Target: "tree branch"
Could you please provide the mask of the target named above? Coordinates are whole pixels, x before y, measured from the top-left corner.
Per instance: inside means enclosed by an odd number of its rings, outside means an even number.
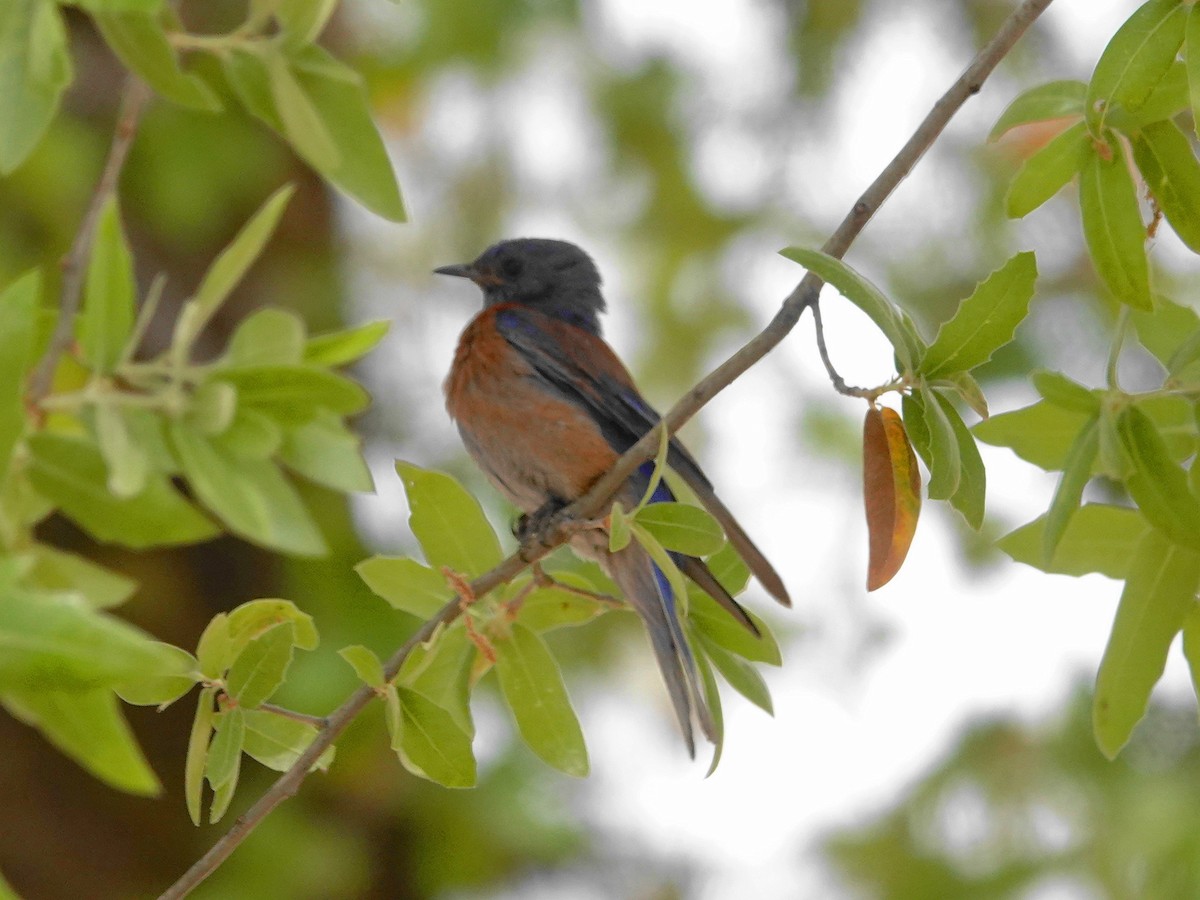
[[[659,426],[675,431],[709,401],[782,341],[795,325],[806,307],[815,306],[823,282],[810,273],[793,290],[768,326],[685,395],[650,432],[622,456],[618,463],[583,496],[555,516],[543,533],[543,543],[532,542],[469,585],[475,598],[510,580],[568,538],[572,520],[595,517],[638,465],[654,456],[659,443]],[[936,104],[899,153],[868,188],[822,248],[826,253],[841,258],[883,201],[906,176],[968,97],[978,92],[984,80],[1052,0],[1024,0],[956,82]],[[160,900],[180,899],[212,873],[273,809],[296,792],[313,764],[376,694],[371,687],[363,685],[327,718],[327,726],[297,760],[174,885],[161,895]],[[465,605],[456,596],[394,653],[383,669],[389,681],[395,677],[410,653],[461,614]],[[859,389],[848,388],[826,362],[838,391],[856,395]]]
[[[68,254],[63,261],[58,320],[45,353],[31,376],[26,398],[31,407],[35,406],[49,393],[59,358],[70,346],[74,332],[75,318],[81,306],[83,280],[100,214],[109,197],[115,192],[121,171],[135,136],[141,113],[150,94],[146,84],[131,74],[125,84],[120,110],[109,152],[85,214]]]

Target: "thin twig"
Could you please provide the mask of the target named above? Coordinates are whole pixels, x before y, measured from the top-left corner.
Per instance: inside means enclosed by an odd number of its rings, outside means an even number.
[[[328,717],[312,715],[296,711],[269,703],[261,703],[257,708],[281,717],[313,726],[319,730],[323,730],[328,727],[329,723]]]
[[[46,351],[31,377],[26,401],[34,407],[49,393],[59,359],[72,342],[76,317],[81,305],[83,280],[100,214],[109,197],[115,192],[120,174],[136,133],[141,113],[151,93],[145,84],[132,74],[126,81],[118,119],[108,155],[80,226],[67,256],[63,260],[58,320]]]
[[[870,186],[822,249],[840,259],[881,203],[904,178],[968,97],[979,91],[981,83],[1052,0],[1025,0],[947,93],[938,102],[897,156]],[[297,791],[313,764],[376,694],[371,687],[363,685],[328,717],[328,725],[294,763],[175,884],[162,894],[160,900],[173,900],[184,896],[215,870],[274,808]],[[657,426],[624,454],[612,470],[585,495],[555,516],[539,540],[530,541],[518,552],[470,584],[471,596],[482,597],[549,553],[571,531],[571,520],[594,518],[635,468],[653,456],[660,440]],[[822,282],[809,273],[792,292],[767,328],[687,393],[664,417],[663,426],[675,431],[713,397],[778,344],[794,326],[805,308],[815,304]],[[463,602],[456,596],[394,653],[383,670],[388,680],[394,679],[410,652],[464,612]]]

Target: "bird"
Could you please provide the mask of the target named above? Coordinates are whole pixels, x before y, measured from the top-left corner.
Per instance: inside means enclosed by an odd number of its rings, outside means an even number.
[[[446,406],[467,450],[492,484],[524,514],[517,535],[534,531],[548,517],[585,493],[622,455],[659,421],[660,416],[642,396],[625,366],[603,338],[599,315],[606,310],[599,271],[589,254],[570,242],[545,238],[519,238],[496,242],[471,262],[438,267],[436,274],[467,278],[483,290],[483,308],[462,331],[444,387]],[[589,528],[573,535],[570,544],[577,554],[600,564],[644,623],[690,755],[695,756],[693,716],[707,740],[717,743],[717,731],[668,579],[636,540],[613,553],[606,532]],[[787,607],[792,603],[781,578],[720,499],[696,460],[676,437],[670,439],[667,461],[723,529],[727,538],[768,593]],[[678,567],[756,637],[760,633],[752,620],[700,559],[672,552]],[[626,510],[634,508],[650,485],[655,463],[645,462],[614,496]],[[675,500],[665,481],[659,481],[650,502]]]

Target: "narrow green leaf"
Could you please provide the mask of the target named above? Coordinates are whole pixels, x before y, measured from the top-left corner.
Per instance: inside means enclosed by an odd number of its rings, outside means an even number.
[[[1146,125],[1132,141],[1134,157],[1146,183],[1170,225],[1184,243],[1196,253],[1200,253],[1200,164],[1194,154],[1189,140],[1174,122],[1167,120]]]
[[[25,691],[0,693],[0,701],[15,717],[40,730],[50,742],[96,777],[113,787],[133,794],[152,796],[161,792],[161,784],[143,755],[112,691],[104,687],[77,692],[37,689]]]
[[[1119,28],[1102,53],[1089,84],[1086,100],[1087,114],[1096,134],[1103,127],[1108,109],[1118,104],[1128,110],[1136,110],[1145,102],[1168,71],[1183,41],[1186,9],[1178,0],[1148,0]]]
[[[1149,523],[1133,508],[1092,503],[1084,505],[1070,518],[1052,559],[1046,560],[1044,533],[1047,517],[1044,515],[1001,538],[996,545],[1015,560],[1049,573],[1076,576],[1092,573],[1099,573],[1117,580],[1125,579],[1138,543],[1150,528]]]
[[[958,486],[949,499],[952,507],[959,511],[969,525],[976,530],[982,528],[985,510],[986,484],[986,471],[973,436],[949,400],[937,391],[932,392],[953,433],[958,454],[960,474]]]
[[[1194,608],[1197,589],[1200,584],[1200,554],[1172,543],[1161,533],[1151,529],[1138,545],[1097,678],[1093,712],[1093,724],[1097,745],[1111,760],[1128,741],[1134,727],[1144,714],[1152,688],[1162,675],[1170,645],[1183,626],[1186,615]]]
[[[0,294],[0,316],[5,324],[0,330],[0,485],[4,482],[12,452],[25,426],[26,414],[22,400],[26,373],[32,360],[35,326],[42,280],[38,270],[31,270],[9,285]],[[0,11],[0,18],[7,14]]]
[[[672,594],[677,598],[687,597],[687,584],[676,562],[655,536],[634,520],[630,520],[632,537],[650,557],[669,583]]]
[[[286,431],[279,452],[280,459],[292,470],[312,481],[342,492],[371,492],[374,487],[373,479],[363,455],[362,440],[345,426],[337,414],[322,410],[311,420]]]
[[[207,764],[206,776],[213,788],[214,794],[209,813],[209,823],[214,824],[221,819],[227,810],[239,779],[241,759],[245,736],[245,720],[243,710],[235,707],[217,714],[214,718],[216,733],[210,746]]]
[[[1030,123],[1084,114],[1084,101],[1088,86],[1082,82],[1070,80],[1059,80],[1040,85],[1025,91],[1016,97],[1003,112],[988,136],[988,141],[994,141],[1014,127]]]
[[[239,323],[230,341],[224,360],[229,366],[298,365],[303,362],[306,334],[304,322],[296,313],[285,310],[268,307],[256,310]]]
[[[1186,66],[1182,60],[1172,62],[1166,73],[1143,104],[1135,110],[1129,110],[1119,106],[1106,109],[1105,117],[1109,125],[1122,134],[1133,135],[1149,124],[1174,118],[1189,108],[1189,87]]]
[[[258,365],[223,368],[214,372],[212,377],[235,387],[239,403],[270,416],[285,425],[299,424],[313,419],[324,408],[344,416],[359,412],[369,404],[369,396],[362,387],[350,379],[328,370],[306,365]]]
[[[453,594],[442,573],[408,557],[390,557],[377,555],[362,561],[355,566],[355,570],[371,590],[395,608],[423,619],[431,618],[452,598]]]
[[[480,505],[454,478],[443,473],[424,469],[403,461],[397,461],[396,469],[404,484],[410,510],[409,523],[431,566],[438,568],[445,566],[457,573],[473,576],[481,574],[499,563],[502,558],[499,542]]]
[[[859,273],[840,260],[816,250],[796,247],[789,247],[779,252],[784,256],[798,263],[831,285],[869,316],[893,346],[901,368],[905,371],[911,371],[916,359],[921,357],[923,349],[910,330],[904,326],[899,310],[879,289]]]
[[[284,682],[293,657],[294,639],[294,630],[290,621],[273,626],[249,642],[232,663],[226,681],[226,690],[240,707],[254,709],[269,699]]]
[[[929,379],[956,372],[971,370],[987,362],[995,351],[1012,340],[1017,327],[1027,315],[1037,276],[1036,260],[1033,252],[1023,252],[1016,255],[977,286],[971,295],[962,301],[953,317],[942,325],[934,341],[926,351],[917,368]]]
[[[381,662],[374,652],[362,645],[351,645],[338,650],[339,655],[353,668],[357,676],[365,683],[374,688],[384,688],[386,680]]]
[[[714,725],[713,748],[713,756],[705,777],[709,777],[716,771],[723,753],[724,731],[723,709],[719,690],[710,662],[701,654],[696,657],[696,665],[700,678],[705,703],[709,711]]]
[[[930,467],[930,478],[926,492],[930,499],[950,499],[958,491],[962,475],[962,463],[957,434],[936,392],[923,387],[920,391],[924,410],[926,430],[929,436]]]
[[[83,309],[78,325],[78,339],[85,359],[92,368],[105,373],[110,372],[120,359],[133,326],[136,287],[134,282],[133,261],[122,227],[116,198],[111,197],[100,212],[86,272]]]
[[[359,359],[372,350],[387,333],[391,323],[385,320],[381,320],[353,328],[314,336],[308,339],[304,349],[303,361],[308,364],[326,367],[336,367],[346,365]]]
[[[942,379],[937,379],[931,386],[954,391],[973,412],[983,419],[989,418],[990,413],[986,397],[977,381],[968,372],[959,372],[950,374]]]
[[[769,689],[761,673],[751,664],[701,636],[700,641],[703,648],[703,653],[731,687],[752,703],[770,715],[774,715],[773,704]]]
[[[0,5],[0,97],[0,120],[4,125],[0,130],[0,176],[9,174],[21,164],[38,143],[57,111],[62,93],[72,80],[73,75],[65,28],[56,4],[47,0],[8,0]]]
[[[710,642],[747,660],[778,666],[782,664],[780,648],[775,638],[765,623],[753,613],[747,613],[758,628],[760,634],[757,638],[705,593],[697,587],[688,591],[688,620],[690,625]]]
[[[1032,374],[1031,379],[1033,386],[1046,401],[1062,409],[1088,414],[1097,414],[1100,406],[1100,398],[1096,393],[1071,379],[1061,373],[1044,370],[1038,370]]]
[[[265,60],[273,103],[283,125],[283,134],[299,154],[317,170],[326,174],[341,166],[342,154],[326,127],[320,114],[294,74],[287,58],[279,52],[267,54]]]
[[[1139,210],[1134,184],[1120,146],[1110,137],[1105,143],[1108,159],[1092,149],[1081,170],[1080,183],[1080,204],[1085,240],[1094,265],[1103,282],[1118,300],[1138,309],[1153,309],[1145,247],[1146,230]]]
[[[619,501],[614,501],[608,519],[609,542],[608,547],[610,553],[620,552],[632,541],[632,534],[630,528],[631,519],[625,512]]]
[[[142,448],[134,440],[129,430],[122,410],[116,406],[101,404],[94,408],[94,423],[97,445],[108,469],[107,488],[115,498],[126,499],[139,495],[146,489],[149,476],[149,460]]]
[[[1048,401],[1040,401],[1029,406],[1010,412],[994,415],[987,420],[976,424],[972,430],[977,438],[986,443],[1010,448],[1022,459],[1048,471],[1061,470],[1075,438],[1090,416],[1086,413],[1062,408]],[[909,431],[916,447],[917,441],[910,424]],[[909,417],[906,410],[905,421],[909,425]]]
[[[290,719],[268,711],[248,709],[243,711],[245,726],[243,751],[263,765],[280,772],[288,770],[311,744],[318,734],[317,728],[310,724]],[[333,760],[335,748],[330,745],[312,766],[313,770],[327,770]]]
[[[495,666],[503,696],[513,715],[523,739],[538,756],[552,766],[568,774],[581,777],[587,774],[589,766],[584,739],[556,662],[545,644],[539,636],[518,624],[513,624],[509,638],[495,642],[497,657]]]
[[[1171,457],[1159,431],[1151,420],[1138,407],[1130,407],[1118,419],[1117,426],[1124,448],[1132,464],[1132,471],[1125,480],[1129,493],[1147,519],[1171,540],[1185,547],[1200,550],[1200,503],[1189,489],[1186,473]]]
[[[1185,62],[1194,127],[1200,135],[1200,9],[1194,3],[1189,11],[1185,25]]]
[[[713,517],[701,508],[681,503],[657,502],[645,506],[636,516],[636,522],[652,533],[665,548],[692,556],[701,557],[717,552],[725,543],[725,538],[720,526]]]
[[[402,723],[397,751],[404,766],[413,773],[447,787],[462,788],[473,787],[476,782],[476,764],[471,745],[471,736],[460,727],[451,714],[420,693],[400,686],[397,692]]]
[[[208,687],[201,690],[190,734],[185,764],[185,798],[189,815],[194,825],[199,826],[201,821],[201,809],[203,785],[213,728],[215,688]]]
[[[902,419],[914,450],[924,463],[927,470],[932,471],[932,460],[931,437],[927,422],[924,397],[919,391],[902,395]]]
[[[192,488],[201,501],[227,524],[232,532],[267,547],[302,556],[319,556],[328,552],[324,540],[296,491],[274,463],[269,461],[234,457],[182,422],[171,423],[170,433],[172,445]]]
[[[1068,184],[1081,169],[1087,158],[1090,140],[1086,124],[1081,122],[1065,130],[1027,159],[1014,176],[1005,197],[1005,211],[1008,218],[1022,218],[1041,206]]]
[[[113,12],[105,11],[94,14],[94,20],[105,41],[125,66],[137,74],[159,94],[180,105],[211,112],[219,111],[223,106],[208,85],[197,75],[183,71],[158,16],[142,12]]]
[[[1066,460],[1063,473],[1047,513],[1043,535],[1043,551],[1047,565],[1053,560],[1056,549],[1066,530],[1071,518],[1079,507],[1084,489],[1091,477],[1092,470],[1098,450],[1098,416],[1092,419],[1079,434]]]

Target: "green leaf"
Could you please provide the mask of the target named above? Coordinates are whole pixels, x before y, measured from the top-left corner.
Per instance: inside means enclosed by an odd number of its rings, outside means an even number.
[[[1170,645],[1183,626],[1186,615],[1194,607],[1197,588],[1200,584],[1200,554],[1171,543],[1164,534],[1150,530],[1139,544],[1121,597],[1113,627],[1098,673],[1093,711],[1093,724],[1097,745],[1112,760],[1128,740],[1134,727],[1144,714],[1151,690],[1162,674]]]
[[[249,642],[236,658],[230,668],[226,681],[226,690],[240,707],[254,709],[269,699],[284,682],[293,657],[294,630],[290,621],[273,626]]]
[[[201,809],[204,775],[207,765],[211,737],[213,730],[215,687],[206,687],[201,690],[189,737],[185,766],[185,798],[189,815],[194,825],[199,826],[201,821]]]
[[[709,661],[704,655],[700,654],[696,658],[696,666],[699,674],[704,696],[704,701],[710,713],[714,727],[713,744],[713,757],[705,777],[711,776],[715,772],[723,753],[724,731],[723,709],[719,689]]]
[[[581,777],[587,774],[589,766],[585,743],[558,666],[546,645],[539,636],[518,624],[513,624],[509,638],[495,642],[497,656],[495,667],[503,696],[513,714],[522,738],[538,756],[552,766],[570,775]]]
[[[138,678],[181,673],[177,658],[139,629],[121,620],[91,608],[76,595],[35,593],[12,586],[4,590],[0,610],[0,689],[33,690],[83,690],[95,687],[110,686]]]
[[[176,701],[190,690],[196,684],[200,666],[194,656],[183,649],[166,643],[156,642],[158,647],[167,655],[173,657],[176,661],[172,668],[185,674],[164,675],[144,677],[117,685],[115,691],[128,704],[164,707]]]
[[[1103,282],[1119,301],[1140,309],[1153,309],[1145,247],[1146,232],[1139,209],[1134,184],[1120,146],[1110,138],[1105,142],[1108,159],[1094,149],[1088,153],[1080,174],[1080,204],[1085,240],[1094,265]]]
[[[442,573],[408,557],[390,557],[377,555],[360,562],[353,568],[373,592],[383,598],[394,608],[424,619],[431,618],[454,596]]]
[[[1189,108],[1189,90],[1186,66],[1181,60],[1175,60],[1145,102],[1133,111],[1117,106],[1106,111],[1106,118],[1111,127],[1123,134],[1132,135],[1149,124],[1172,119]]]
[[[1194,3],[1188,13],[1185,25],[1185,40],[1186,44],[1185,61],[1194,127],[1200,132],[1200,11]]]
[[[78,325],[78,338],[84,358],[93,369],[106,373],[111,372],[120,359],[133,327],[136,286],[134,281],[133,260],[121,225],[119,209],[115,197],[110,197],[102,209],[97,224],[86,273],[83,310]]]
[[[593,620],[612,608],[606,604],[558,585],[563,585],[594,591],[595,587],[586,576],[576,573],[562,572],[553,574],[556,583],[536,587],[525,596],[520,605],[518,621],[525,627],[538,633],[562,627],[584,624]],[[505,597],[506,602],[511,600],[529,585],[529,579],[522,579],[511,583]]]
[[[445,566],[457,573],[472,576],[482,574],[499,563],[502,558],[499,542],[480,505],[454,478],[443,473],[424,469],[403,461],[396,461],[396,469],[403,482],[410,510],[409,523],[431,566],[438,568]]]
[[[461,623],[441,630],[431,643],[417,646],[402,666],[398,679],[401,684],[416,691],[450,713],[461,730],[468,735],[475,734],[470,708],[470,691],[474,675],[474,664],[480,652]]]
[[[932,386],[956,393],[970,409],[983,419],[987,419],[990,414],[986,398],[979,384],[968,372],[958,372],[937,380]]]
[[[326,173],[336,170],[341,164],[342,158],[341,152],[324,124],[322,117],[297,79],[287,58],[279,52],[265,54],[265,61],[272,99],[283,128],[283,134],[300,155],[318,171]]]
[[[1076,576],[1092,573],[1099,573],[1120,581],[1126,578],[1136,547],[1150,527],[1148,522],[1133,508],[1092,503],[1083,505],[1070,519],[1053,558],[1047,562],[1044,551],[1046,516],[1041,517],[1001,538],[996,545],[1015,560],[1049,573]]]
[[[239,778],[241,758],[245,737],[245,717],[242,709],[235,707],[219,713],[214,717],[215,735],[209,748],[205,775],[215,793],[209,815],[209,824],[214,824],[221,819],[227,809]]]
[[[1200,164],[1193,153],[1190,141],[1174,122],[1168,120],[1147,125],[1132,141],[1135,161],[1148,187],[1173,230],[1192,251],[1200,254]]]
[[[184,419],[187,424],[206,436],[216,436],[225,432],[232,424],[236,417],[238,402],[237,391],[233,386],[225,382],[210,379],[200,383],[191,398]]]
[[[73,75],[66,34],[58,8],[51,0],[7,0],[0,4],[0,121],[5,125],[0,130],[0,176],[9,174],[21,164],[38,143],[57,111],[63,90],[71,83]]]
[[[713,517],[701,508],[681,503],[657,502],[648,505],[638,512],[635,521],[653,534],[665,548],[692,556],[701,557],[717,552],[725,543],[725,538],[720,526]]]
[[[327,370],[305,365],[258,365],[233,368],[223,368],[213,373],[213,378],[230,384],[236,389],[240,404],[261,412],[284,424],[296,424],[306,422],[317,416],[322,408],[344,415],[360,412],[369,404],[369,396],[361,386],[348,378]]]
[[[951,499],[959,487],[962,475],[962,468],[958,437],[948,415],[935,392],[927,388],[921,388],[918,396],[924,412],[925,424],[929,439],[929,461],[930,478],[927,488],[929,499]]]
[[[986,443],[1010,448],[1022,459],[1048,471],[1061,470],[1075,438],[1090,416],[1085,412],[1065,409],[1050,402],[1040,401],[1022,409],[991,416],[988,420],[978,423],[972,429],[976,437]],[[909,416],[906,410],[905,421],[909,425]],[[914,433],[910,425],[910,437]],[[918,443],[914,435],[914,447]]]
[[[229,366],[299,365],[303,360],[306,337],[305,325],[302,319],[293,312],[268,307],[256,310],[239,323],[230,341],[224,360]]]
[[[286,38],[286,43],[290,46],[310,44],[319,36],[329,18],[337,7],[337,0],[280,0],[275,6],[275,15]]]
[[[108,469],[107,488],[115,498],[126,499],[139,495],[146,489],[149,476],[149,458],[135,441],[129,430],[122,410],[116,406],[101,404],[94,408],[94,423],[97,445]]]
[[[185,351],[236,286],[259,255],[275,229],[294,191],[294,186],[288,184],[275,191],[244,226],[208,269],[195,295],[188,303],[193,311],[188,315],[181,315],[176,327],[174,349],[178,352]]]
[[[1005,197],[1005,213],[1010,218],[1022,218],[1041,206],[1068,184],[1082,168],[1087,158],[1091,141],[1086,124],[1081,122],[1065,130],[1027,159],[1014,176]]]
[[[986,471],[973,436],[949,400],[937,391],[931,392],[953,432],[959,461],[960,476],[958,486],[949,499],[951,506],[960,512],[971,527],[978,530],[982,527],[985,509],[986,483]]]
[[[288,467],[312,481],[343,492],[371,492],[374,487],[373,479],[363,456],[361,439],[345,427],[336,413],[321,411],[312,420],[286,431],[279,453],[280,458]]]
[[[112,691],[103,687],[75,692],[41,689],[0,693],[0,702],[17,718],[41,731],[50,742],[92,774],[112,787],[137,795],[154,796],[161,792],[161,784],[142,753]]]
[[[1189,306],[1181,305],[1161,296],[1156,296],[1154,311],[1132,311],[1131,319],[1136,329],[1138,341],[1172,374],[1176,374],[1188,363],[1177,358],[1183,346],[1195,340],[1195,336],[1200,332],[1200,315]]]
[[[1171,66],[1183,41],[1186,9],[1178,0],[1148,0],[1118,30],[1106,47],[1097,64],[1088,87],[1086,102],[1087,115],[1095,133],[1099,133],[1104,124],[1108,109],[1117,104],[1132,112],[1144,104]]]
[[[353,668],[357,676],[366,684],[374,688],[384,688],[386,680],[381,662],[374,652],[362,645],[350,645],[338,651],[339,655]]]
[[[1192,604],[1185,614],[1183,629],[1183,651],[1189,667],[1194,690],[1200,699],[1200,605]]]
[[[1080,431],[1065,461],[1063,473],[1046,516],[1043,537],[1043,552],[1047,565],[1053,560],[1056,549],[1081,502],[1083,491],[1090,478],[1098,451],[1099,441],[1098,414]]]
[[[760,672],[750,663],[732,654],[700,634],[700,640],[704,654],[725,679],[738,693],[770,715],[774,715],[773,704],[769,689]]]
[[[934,341],[926,351],[918,367],[920,372],[930,379],[960,371],[969,371],[987,362],[995,351],[1012,340],[1017,327],[1027,315],[1037,276],[1036,260],[1033,252],[1021,252],[976,287],[975,291],[961,302],[954,316],[942,325]]]
[[[131,12],[152,13],[159,12],[165,0],[69,0],[75,5],[94,14],[109,12]]]
[[[229,614],[223,612],[215,614],[201,634],[195,654],[202,673],[209,679],[220,679],[232,661],[234,654],[229,624]]]
[[[219,111],[223,107],[209,86],[197,75],[182,71],[178,58],[166,35],[159,16],[138,12],[98,12],[94,17],[95,23],[107,43],[124,65],[138,75],[159,94],[180,105],[211,112]]]
[[[1190,492],[1186,473],[1171,457],[1157,427],[1138,407],[1130,407],[1120,417],[1117,424],[1122,443],[1134,468],[1125,481],[1129,494],[1150,522],[1175,543],[1200,551],[1200,501]]]
[[[631,519],[627,514],[619,501],[614,501],[608,517],[608,530],[609,534],[608,549],[611,554],[622,550],[632,541],[632,535],[630,527]]]
[[[353,328],[314,336],[308,339],[304,349],[303,361],[308,364],[326,367],[338,367],[354,362],[372,350],[387,333],[390,327],[390,322],[381,320]]]
[[[1040,85],[1025,91],[1016,97],[1003,112],[988,136],[988,141],[994,141],[1014,127],[1030,123],[1085,114],[1084,103],[1087,87],[1083,82],[1071,80],[1059,80]]]
[[[685,597],[687,592],[687,583],[674,559],[652,533],[631,519],[631,533],[633,538],[647,553],[669,583],[672,594],[676,597]]]
[[[263,710],[243,709],[245,724],[243,752],[270,769],[282,772],[288,770],[311,744],[318,734],[318,729],[313,725],[291,719]],[[327,770],[334,759],[335,748],[331,746],[324,751],[313,765],[312,770]]]
[[[29,583],[53,592],[76,592],[82,595],[93,609],[98,609],[116,606],[126,601],[137,590],[137,583],[130,578],[102,567],[81,556],[75,555],[44,544],[34,544],[30,549],[32,564],[26,576]]]
[[[41,285],[40,272],[31,270],[9,285],[0,294],[0,316],[5,324],[0,330],[0,485],[4,482],[12,452],[25,426],[26,414],[22,401],[26,373],[32,359],[35,328]]]
[[[213,443],[222,450],[233,456],[241,458],[264,459],[270,458],[281,449],[283,442],[283,430],[275,420],[263,412],[238,404],[232,421],[226,430],[214,437]]]
[[[289,623],[293,626],[293,643],[302,649],[313,650],[319,645],[319,638],[312,617],[298,609],[292,601],[276,598],[262,598],[249,601],[238,606],[228,614],[227,630],[229,637],[231,658],[239,653],[250,642],[278,624]]]
[[[421,694],[408,688],[401,687],[396,690],[400,716],[398,742],[393,735],[393,743],[405,768],[417,775],[447,787],[456,788],[473,787],[476,782],[476,764],[471,745],[471,736],[458,725],[452,714]]]
[[[916,338],[903,324],[899,310],[879,289],[859,273],[843,262],[819,251],[796,247],[789,247],[779,252],[784,256],[798,263],[832,286],[869,316],[893,346],[901,368],[905,371],[911,371],[916,359],[920,358],[923,349]]]
[[[234,457],[183,422],[177,421],[170,425],[171,442],[190,485],[200,500],[236,534],[267,547],[302,556],[320,556],[328,552],[324,539],[296,491],[274,463],[267,460]]]
[[[756,637],[704,592],[698,588],[691,588],[688,593],[688,620],[690,625],[710,642],[747,660],[778,666],[782,664],[780,648],[774,636],[764,622],[754,614],[748,611],[749,616],[759,630],[760,636]]]
[[[749,568],[731,545],[727,544],[706,560],[706,564],[718,581],[732,596],[736,596],[746,589],[750,576]]]
[[[1062,409],[1088,414],[1098,413],[1100,406],[1100,398],[1096,393],[1071,379],[1061,373],[1044,370],[1038,370],[1032,374],[1031,379],[1033,386],[1046,401]]]

